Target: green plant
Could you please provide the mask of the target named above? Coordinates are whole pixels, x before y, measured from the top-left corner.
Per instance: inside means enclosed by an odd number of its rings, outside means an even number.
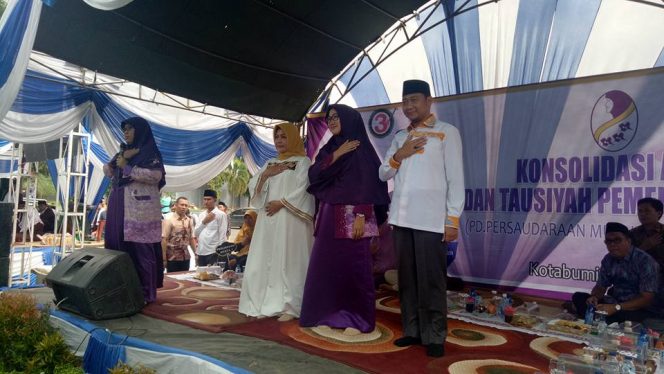
[[[26,294],[2,292],[0,296],[0,348],[0,372],[55,373],[57,368],[70,368],[78,365],[78,360],[69,350],[66,344],[58,332],[51,327],[48,322],[49,315],[48,311],[38,309],[35,300]]]
[[[78,365],[72,364],[68,364],[64,365],[60,365],[56,367],[53,373],[56,374],[83,374],[85,373],[83,369]]]
[[[48,331],[47,317],[36,309],[34,299],[22,294],[6,293],[0,294],[0,344],[3,348],[0,352],[0,371],[24,370],[27,367],[33,348],[38,342]]]
[[[109,374],[156,374],[155,369],[147,368],[141,365],[134,367],[130,366],[125,363],[120,361],[115,367],[109,370]]]
[[[62,336],[56,333],[45,334],[42,339],[36,345],[33,358],[29,361],[27,371],[29,372],[33,371],[37,372],[41,369],[47,368],[53,370],[57,367],[64,365],[76,363],[78,361],[75,356],[71,353]]]

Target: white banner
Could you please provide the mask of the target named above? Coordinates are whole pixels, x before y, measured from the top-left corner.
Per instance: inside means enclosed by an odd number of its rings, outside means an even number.
[[[654,197],[664,201],[664,69],[658,69],[492,91],[487,93],[466,95],[435,101],[432,111],[442,120],[451,123],[459,129],[463,140],[466,189],[466,206],[461,220],[462,232],[455,260],[448,273],[468,280],[492,284],[500,284],[556,293],[567,293],[593,287],[601,259],[607,253],[603,240],[605,222],[617,221],[633,227],[638,225],[636,201],[643,197]],[[361,110],[373,143],[381,155],[386,151],[395,132],[407,126],[407,121],[398,106]]]

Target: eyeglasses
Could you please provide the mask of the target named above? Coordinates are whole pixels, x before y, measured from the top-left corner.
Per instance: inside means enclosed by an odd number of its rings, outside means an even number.
[[[619,244],[625,239],[621,238],[617,238],[615,239],[605,239],[604,241],[606,245]]]
[[[333,121],[337,121],[341,118],[336,114],[334,114],[327,117],[327,122],[329,123]]]

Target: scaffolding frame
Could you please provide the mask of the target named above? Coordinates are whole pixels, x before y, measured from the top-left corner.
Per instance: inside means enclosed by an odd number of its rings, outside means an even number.
[[[13,143],[11,150],[10,174],[9,191],[10,201],[13,201],[14,205],[12,220],[12,230],[9,259],[8,284],[10,288],[13,284],[21,284],[30,285],[30,276],[32,268],[32,255],[34,239],[34,235],[33,214],[40,214],[36,211],[37,181],[37,164],[32,162],[23,162],[23,144],[19,144]],[[13,279],[13,266],[15,256],[18,251],[20,247],[20,270],[19,277],[15,282]],[[28,221],[27,230],[22,233],[21,241],[17,243],[17,230],[20,224],[19,219],[19,214]],[[27,180],[27,184],[25,190],[24,206],[19,208],[22,184],[23,180]],[[12,166],[16,163],[18,167],[15,170]]]
[[[53,258],[54,265],[75,249],[80,249],[84,247],[86,218],[86,211],[87,205],[84,200],[81,204],[81,199],[85,199],[88,193],[89,171],[89,156],[91,139],[90,134],[85,131],[79,122],[78,128],[70,132],[68,136],[60,139],[59,150],[59,159],[56,160],[58,172],[56,191],[56,215],[54,232],[60,234]],[[67,240],[68,226],[72,228],[71,242]]]

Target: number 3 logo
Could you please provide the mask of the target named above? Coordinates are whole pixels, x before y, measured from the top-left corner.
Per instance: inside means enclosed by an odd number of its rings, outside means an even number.
[[[377,137],[381,138],[386,136],[390,134],[393,127],[394,122],[392,114],[388,111],[384,109],[380,109],[373,112],[370,117],[369,122],[369,128],[372,134]]]

